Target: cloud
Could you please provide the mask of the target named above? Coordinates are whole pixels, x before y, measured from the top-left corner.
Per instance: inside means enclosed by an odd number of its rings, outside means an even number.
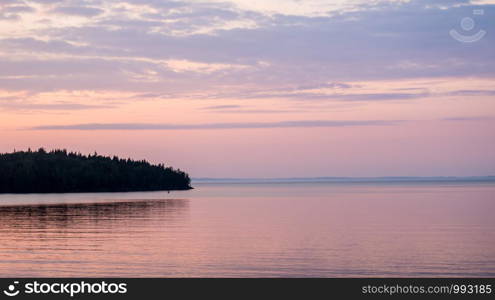
[[[216,111],[216,113],[231,114],[269,114],[290,113],[300,113],[305,111],[300,109],[296,110],[292,110],[274,109],[232,109],[230,110],[224,110]]]
[[[210,106],[202,108],[204,110],[212,111],[216,113],[231,114],[256,114],[289,113],[299,113],[303,111],[300,109],[296,110],[274,109],[247,109],[243,106],[239,105],[217,105],[215,106]]]
[[[17,20],[19,19],[19,15],[15,14],[4,14],[0,12],[0,21],[3,20]]]
[[[495,117],[493,116],[473,116],[469,117],[455,117],[445,118],[441,120],[448,121],[486,121],[495,120]]]
[[[495,90],[457,90],[459,91],[454,91],[448,94],[458,96],[490,96],[495,95]]]
[[[29,130],[203,130],[226,129],[250,129],[273,128],[301,128],[324,127],[339,127],[362,126],[395,126],[405,121],[397,120],[375,120],[353,121],[340,121],[318,120],[310,121],[293,121],[271,122],[250,122],[228,123],[183,124],[164,124],[142,123],[97,123],[85,124],[63,125],[46,125],[29,128]]]
[[[53,4],[57,3],[66,2],[66,0],[29,0],[27,1],[41,4]],[[16,0],[11,0],[14,1],[18,1]]]
[[[243,106],[239,105],[214,105],[216,106],[211,106],[205,107],[202,109],[209,110],[218,110],[231,109],[240,108]]]
[[[316,84],[299,86],[295,87],[295,90],[307,90],[328,88],[335,89],[349,89],[353,87],[353,85],[345,83],[334,82],[331,82],[327,83],[320,83]]]
[[[3,9],[2,12],[9,13],[31,13],[36,11],[35,9],[29,6],[23,5],[17,5],[13,6],[9,6]]]
[[[182,7],[188,6],[188,3],[184,1],[175,1],[153,0],[124,0],[126,1],[122,1],[122,2],[130,4],[143,5],[150,6],[154,8],[161,9],[174,9]]]
[[[60,6],[51,10],[52,13],[70,15],[75,16],[88,17],[92,17],[97,16],[103,13],[105,11],[102,9],[93,7],[75,6]]]
[[[403,100],[423,98],[429,96],[429,93],[353,93],[349,94],[329,93],[287,93],[271,94],[267,94],[259,93],[261,94],[244,95],[245,98],[260,98],[264,99],[269,98],[292,99],[307,100],[328,100],[351,101],[382,101]]]
[[[11,102],[0,103],[0,109],[16,111],[69,111],[80,110],[103,109],[112,108],[115,106],[107,105],[93,105],[74,103],[55,103],[43,104],[24,102],[13,101]],[[12,96],[10,100],[14,100]]]
[[[472,15],[473,8],[484,8],[486,17],[476,15],[476,30],[495,28],[495,19],[487,17],[495,12],[495,5],[477,5],[464,1],[444,1],[432,3],[421,0],[391,2],[382,1],[359,5],[350,9],[318,16],[273,14],[243,9],[231,3],[216,3],[146,0],[119,1],[110,8],[108,0],[96,1],[81,1],[72,7],[65,2],[53,10],[65,14],[100,17],[81,21],[78,17],[66,23],[57,16],[43,15],[44,11],[52,9],[53,4],[47,4],[35,13],[38,18],[44,17],[52,22],[47,25],[25,23],[25,34],[17,34],[15,39],[0,35],[4,53],[0,53],[3,76],[36,75],[43,73],[56,73],[55,77],[39,79],[0,80],[2,87],[12,90],[33,90],[38,91],[60,89],[72,90],[123,89],[144,94],[170,94],[192,92],[200,92],[212,98],[221,91],[229,90],[233,96],[247,99],[269,97],[277,88],[279,96],[287,99],[373,101],[418,98],[428,95],[408,93],[375,94],[369,93],[347,96],[307,93],[313,89],[353,89],[345,82],[418,78],[465,77],[495,77],[495,36],[489,34],[479,42],[471,44],[458,43],[447,34],[453,28],[460,30],[459,22],[463,17]],[[0,13],[0,18],[19,18],[14,14]],[[256,86],[259,92],[242,88]],[[291,90],[283,91],[286,86],[292,86]]]
[[[408,93],[406,89],[399,93],[393,90],[389,90],[385,92],[376,92],[372,93],[363,91],[363,86],[348,84],[340,83],[342,84],[317,84],[310,86],[297,87],[293,88],[289,87],[283,88],[260,90],[252,89],[226,93],[211,94],[207,98],[216,99],[226,99],[230,98],[243,99],[294,99],[303,101],[312,100],[347,101],[365,102],[366,101],[386,101],[401,100],[418,99],[433,96],[434,94],[424,89],[410,89]],[[455,94],[455,92],[450,92],[449,94]]]

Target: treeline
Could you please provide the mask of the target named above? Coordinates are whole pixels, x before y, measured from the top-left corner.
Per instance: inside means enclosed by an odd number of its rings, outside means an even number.
[[[183,190],[191,188],[189,175],[182,171],[167,167],[162,164],[153,165],[144,160],[140,161],[102,156],[96,153],[92,155],[85,155],[65,150],[55,150],[48,152],[41,148],[36,151],[16,151],[12,153],[0,154],[0,193],[53,193],[76,192],[114,192],[137,191],[166,190]]]

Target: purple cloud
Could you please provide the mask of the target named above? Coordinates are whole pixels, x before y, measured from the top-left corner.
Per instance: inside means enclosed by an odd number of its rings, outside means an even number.
[[[103,13],[105,11],[102,9],[93,7],[75,6],[60,6],[51,10],[52,13],[69,15],[85,17],[92,17],[97,16]]]
[[[354,121],[339,121],[315,120],[313,121],[294,121],[272,122],[256,122],[222,123],[190,124],[164,124],[142,123],[98,123],[84,124],[62,125],[46,125],[29,128],[29,130],[191,130],[224,129],[248,129],[271,128],[300,128],[323,127],[338,127],[361,126],[392,126],[400,124],[405,121],[393,120],[376,120]]]
[[[367,94],[346,96],[305,93],[309,89],[327,88],[344,89],[354,88],[345,82],[389,79],[478,76],[495,77],[495,37],[489,34],[476,44],[463,44],[452,39],[448,34],[449,29],[457,28],[462,17],[471,15],[474,8],[484,8],[486,17],[495,11],[495,5],[473,5],[466,1],[444,1],[432,3],[416,0],[406,2],[382,2],[360,6],[357,10],[322,16],[265,15],[259,12],[246,11],[225,3],[193,3],[177,1],[129,0],[125,2],[150,6],[156,10],[152,17],[148,11],[136,12],[137,17],[129,18],[123,13],[101,15],[104,1],[81,1],[76,5],[55,7],[53,11],[66,14],[100,18],[78,26],[33,29],[33,35],[0,39],[2,46],[10,54],[0,58],[2,65],[0,83],[4,89],[37,91],[63,89],[120,89],[142,94],[169,95],[184,92],[203,92],[210,95],[215,94],[219,86],[230,87],[236,97],[248,99],[271,96],[261,91],[279,89],[278,95],[288,99],[327,99],[369,101],[408,99],[429,96],[424,93]],[[244,69],[222,69],[205,75],[191,71],[181,73],[167,67],[165,60],[184,60],[205,64],[244,65]],[[476,29],[495,27],[495,19],[481,16],[476,18]],[[150,71],[156,75],[153,82],[136,82],[135,78]],[[247,91],[240,95],[239,86],[258,86],[261,92]],[[226,26],[230,21],[252,23],[250,27]],[[31,61],[12,57],[23,53],[33,53]],[[16,15],[0,13],[0,17],[16,19]],[[32,79],[29,75],[51,75],[41,79]],[[8,78],[20,74],[27,77],[14,80]],[[288,86],[293,87],[284,94],[283,89]],[[202,32],[212,26],[211,32]],[[35,36],[46,37],[41,40]]]

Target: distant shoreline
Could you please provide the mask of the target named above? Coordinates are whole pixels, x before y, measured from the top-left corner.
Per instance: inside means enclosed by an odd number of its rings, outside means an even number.
[[[424,182],[495,182],[495,176],[475,176],[457,177],[453,176],[423,177],[416,177],[399,176],[395,177],[300,177],[278,178],[191,178],[192,183],[273,183],[316,183],[320,182],[337,183],[377,183]]]

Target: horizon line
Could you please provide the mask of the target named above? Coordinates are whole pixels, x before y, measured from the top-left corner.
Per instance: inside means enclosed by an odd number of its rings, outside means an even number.
[[[254,181],[327,181],[343,182],[346,181],[362,181],[360,182],[369,181],[456,181],[479,180],[484,180],[495,181],[495,175],[476,175],[474,176],[392,176],[362,177],[355,177],[351,176],[347,177],[335,176],[300,177],[252,177],[248,178],[228,177],[192,177],[191,181],[201,182],[214,181],[218,182],[223,181],[235,181],[239,182]]]

